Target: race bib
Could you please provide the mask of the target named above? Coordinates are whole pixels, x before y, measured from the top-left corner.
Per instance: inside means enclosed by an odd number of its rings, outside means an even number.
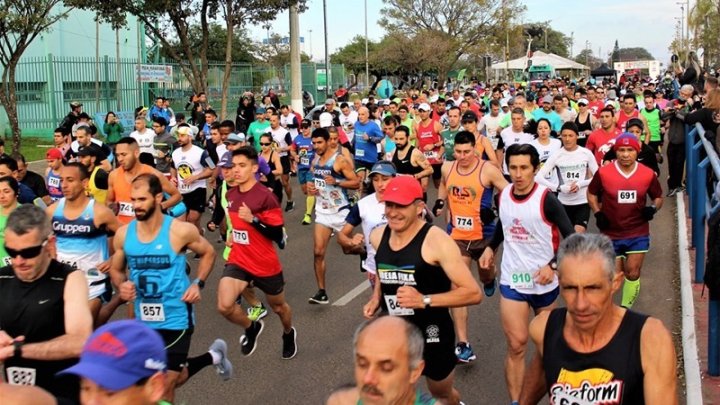
[[[355,153],[356,157],[364,157],[364,150],[362,149],[356,149]]]
[[[119,204],[119,215],[126,216],[134,216],[134,209],[131,203],[121,202]]]
[[[459,216],[455,217],[455,222],[454,227],[460,230],[464,230],[468,231],[473,229],[474,227],[474,222],[472,217],[464,217]]]
[[[164,308],[163,304],[157,303],[140,303],[140,315],[142,321],[151,322],[161,322],[165,321]]]
[[[635,190],[619,190],[618,193],[618,203],[621,204],[633,204],[637,202],[637,191]]]
[[[567,171],[564,176],[565,180],[570,181],[579,181],[581,176],[580,172],[578,171]]]
[[[8,378],[7,383],[11,385],[34,386],[36,381],[36,370],[32,368],[20,367],[8,367],[6,370]]]
[[[395,316],[403,316],[414,315],[414,310],[411,308],[404,308],[400,306],[397,302],[397,295],[389,295],[385,294],[384,297],[388,310],[389,314]]]
[[[51,187],[59,188],[61,183],[60,178],[54,177],[49,177],[48,180],[48,185]]]
[[[184,180],[180,180],[179,183],[179,189],[182,193],[182,191],[187,191],[190,189],[190,185],[185,183]]]
[[[302,157],[300,160],[300,164],[303,165],[308,165],[310,164],[309,159],[308,157]]]
[[[430,159],[434,159],[437,157],[437,153],[434,151],[425,151],[424,154],[426,158]]]
[[[323,179],[314,178],[314,185],[316,189],[324,189],[326,186],[326,181]]]
[[[233,230],[232,233],[233,238],[233,242],[236,243],[245,245],[249,245],[249,239],[248,232],[244,230]]]
[[[511,288],[516,289],[520,288],[521,289],[532,289],[534,286],[534,281],[531,272],[521,272],[519,273],[515,273],[511,274],[510,280],[510,284]]]

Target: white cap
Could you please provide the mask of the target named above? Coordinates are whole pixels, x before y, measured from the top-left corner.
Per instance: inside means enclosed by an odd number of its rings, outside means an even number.
[[[436,95],[431,96],[429,99],[430,102],[433,103],[437,102],[439,98],[439,95],[436,94]]]
[[[582,104],[580,103],[587,105],[589,104],[589,101],[588,100],[584,98],[580,98],[579,100],[578,98],[577,104]]]
[[[369,100],[368,98],[364,98],[361,100],[361,104],[365,105],[368,104]]]
[[[605,106],[613,106],[614,108],[615,104],[613,100],[608,100],[605,102]]]
[[[325,112],[320,114],[319,118],[320,126],[321,128],[325,128],[333,126],[333,115],[327,112]]]
[[[418,110],[429,111],[431,111],[431,107],[426,103],[422,103],[418,106]]]
[[[509,105],[508,103],[510,98],[508,97],[504,98],[503,97],[500,101],[500,106],[503,107],[509,107]]]

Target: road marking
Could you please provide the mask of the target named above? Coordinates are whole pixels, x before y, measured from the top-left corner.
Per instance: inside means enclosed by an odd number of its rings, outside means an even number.
[[[365,280],[342,297],[336,301],[331,305],[335,306],[343,306],[347,304],[370,287],[369,281]]]

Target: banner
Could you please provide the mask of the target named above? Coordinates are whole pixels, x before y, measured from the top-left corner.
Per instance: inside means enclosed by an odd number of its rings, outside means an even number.
[[[138,81],[143,83],[156,82],[172,83],[173,70],[171,65],[157,65],[139,64],[136,68]]]

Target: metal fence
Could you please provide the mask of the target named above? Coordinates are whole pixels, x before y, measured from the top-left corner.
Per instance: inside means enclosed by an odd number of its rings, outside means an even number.
[[[192,92],[190,84],[177,63],[160,63],[174,67],[172,83],[138,83],[136,75],[137,59],[117,60],[106,56],[100,59],[83,57],[56,57],[50,54],[45,57],[22,59],[16,70],[16,85],[19,123],[24,135],[50,137],[53,130],[69,110],[69,103],[73,101],[83,102],[85,112],[92,116],[109,111],[130,111],[140,105],[147,105],[156,96],[161,95],[171,98],[175,107],[182,107]],[[271,87],[281,94],[289,90],[290,66],[279,69],[270,66],[234,63],[231,69],[228,106],[231,110],[244,91],[265,92]],[[208,97],[213,104],[219,104],[225,67],[224,62],[209,62],[208,79]],[[324,64],[302,64],[302,89],[310,92],[318,100],[324,99],[324,91],[319,91],[318,71],[324,71]],[[346,81],[344,65],[331,65],[331,90]],[[3,111],[0,115],[0,129],[7,135],[10,129]]]

